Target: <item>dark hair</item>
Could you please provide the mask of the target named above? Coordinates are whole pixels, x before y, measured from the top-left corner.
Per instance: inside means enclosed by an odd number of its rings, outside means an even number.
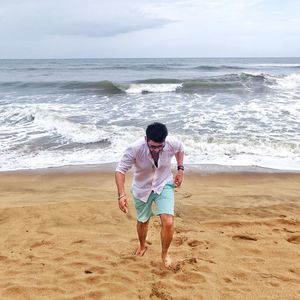
[[[149,125],[148,126],[146,130],[146,136],[148,140],[151,140],[155,142],[160,143],[164,142],[164,141],[168,134],[168,131],[166,125],[163,124],[158,122],[156,122]]]

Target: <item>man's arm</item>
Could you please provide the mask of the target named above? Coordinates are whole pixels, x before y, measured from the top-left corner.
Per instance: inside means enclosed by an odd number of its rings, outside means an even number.
[[[180,152],[175,153],[175,157],[177,162],[177,169],[178,167],[177,173],[174,180],[175,187],[180,187],[182,183],[183,179],[183,174],[184,168],[183,164],[184,156],[184,152],[182,151],[178,151]]]
[[[184,152],[182,151],[178,152],[175,154],[175,155],[178,167],[179,166],[183,166],[184,154]]]
[[[126,213],[128,213],[128,201],[125,192],[125,174],[117,171],[115,173],[115,181],[117,186],[118,194],[118,201],[120,210],[121,210]]]
[[[118,202],[120,210],[126,213],[128,213],[128,202],[125,191],[125,174],[133,165],[135,161],[135,153],[134,149],[130,146],[125,151],[116,169],[115,176],[115,180],[118,192]]]

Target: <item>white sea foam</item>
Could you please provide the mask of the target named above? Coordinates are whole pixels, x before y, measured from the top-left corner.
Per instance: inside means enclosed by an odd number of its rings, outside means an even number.
[[[277,86],[275,86],[275,88],[279,88],[284,90],[286,89],[290,90],[295,89],[299,89],[300,87],[300,74],[293,73],[285,76],[281,78],[276,78]]]
[[[51,113],[43,111],[37,111],[34,119],[34,123],[38,126],[49,131],[51,131],[61,135],[66,138],[73,142],[80,143],[92,143],[100,141],[109,140],[108,134],[94,125],[81,125],[83,124],[73,122],[61,116],[56,113]]]
[[[260,71],[245,71],[241,73],[241,74],[253,76],[266,76],[266,74],[265,74]]]
[[[213,164],[239,166],[255,166],[279,169],[284,170],[300,170],[300,141],[295,141],[291,143],[281,143],[274,141],[245,140],[238,143],[232,142],[228,140],[215,140],[208,138],[203,138],[197,140],[181,136],[180,139],[184,141],[186,152],[186,162],[190,164],[195,164],[195,162],[200,162],[203,164]]]
[[[165,83],[162,83],[158,84],[131,84],[128,89],[124,90],[129,94],[133,94],[150,93],[159,93],[170,92],[174,92],[182,88],[182,83],[174,84],[170,83],[166,84]]]
[[[300,170],[300,152],[299,139],[295,134],[298,120],[300,113],[298,101],[287,100],[270,95],[262,101],[259,97],[242,101],[222,102],[219,95],[190,95],[178,94],[172,95],[172,102],[169,94],[141,94],[130,96],[121,106],[116,103],[109,105],[110,98],[105,99],[106,107],[96,99],[78,104],[45,103],[36,105],[19,106],[10,106],[3,112],[8,123],[0,125],[1,132],[5,135],[0,139],[1,147],[0,160],[1,170],[35,168],[77,164],[95,164],[119,161],[122,152],[129,143],[144,135],[144,131],[138,123],[134,126],[124,126],[121,122],[142,118],[149,123],[155,119],[162,120],[168,116],[167,124],[178,126],[180,132],[187,132],[178,137],[186,144],[186,162],[191,164],[252,165],[284,169]],[[99,111],[101,118],[107,118],[107,125],[103,126],[96,123],[99,118]],[[84,110],[87,122],[77,121]],[[49,140],[55,142],[54,146],[40,146]],[[88,145],[102,141],[108,141],[97,145]],[[126,101],[133,101],[132,96],[135,100],[135,106]],[[59,144],[68,146],[60,150]],[[151,100],[151,107],[147,105]]]
[[[233,166],[256,166],[272,168],[284,170],[300,170],[300,141],[296,140],[290,143],[259,139],[259,138],[251,140],[246,139],[235,142],[224,138],[222,140],[209,136],[209,135],[197,138],[185,135],[177,135],[176,137],[184,142],[186,154],[185,161],[188,164],[213,164]],[[35,151],[24,152],[24,149],[4,151],[0,154],[1,170],[26,169],[31,169],[69,165],[96,164],[116,162],[120,159],[122,153],[128,145],[144,135],[144,130],[140,128],[131,126],[127,127],[111,126],[106,126],[102,130],[110,136],[110,144],[103,148],[99,147],[95,148],[80,148],[65,150],[43,151],[37,148]]]
[[[144,131],[140,128],[130,126],[126,127],[112,126],[106,126],[101,130],[110,136],[110,142],[105,148],[99,147],[90,149],[88,148],[80,148],[65,150],[58,150],[44,151],[38,148],[33,151],[27,151],[23,148],[14,150],[4,149],[0,152],[0,171],[12,170],[46,168],[70,165],[75,165],[98,164],[115,162],[119,160],[122,153],[128,145],[144,135]]]

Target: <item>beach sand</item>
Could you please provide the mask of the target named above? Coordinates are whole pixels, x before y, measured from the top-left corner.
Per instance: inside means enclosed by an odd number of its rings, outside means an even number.
[[[130,201],[129,214],[122,213],[117,206],[115,185],[112,172],[54,170],[50,171],[0,173],[0,299],[210,299],[285,299],[300,299],[300,174],[276,174],[244,173],[199,175],[186,173],[183,186],[175,191],[176,203],[175,234],[170,250],[174,263],[172,270],[165,269],[160,260],[160,224],[158,216],[151,219],[147,241],[148,249],[143,257],[134,257],[133,252],[137,245],[134,207]],[[131,181],[129,176],[126,180],[127,194]]]

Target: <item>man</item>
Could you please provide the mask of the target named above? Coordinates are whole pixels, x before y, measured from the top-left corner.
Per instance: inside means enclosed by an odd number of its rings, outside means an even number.
[[[183,163],[184,153],[182,144],[174,138],[167,137],[168,133],[167,127],[164,124],[156,122],[148,126],[146,130],[146,136],[137,141],[129,146],[124,153],[116,169],[115,178],[118,191],[118,203],[121,211],[128,214],[128,200],[126,195],[124,186],[125,180],[125,173],[133,166],[135,167],[133,176],[132,191],[137,217],[137,232],[139,240],[139,245],[135,254],[142,257],[147,249],[146,242],[149,220],[153,213],[151,207],[154,201],[156,205],[156,215],[160,216],[162,228],[161,229],[161,242],[162,248],[161,257],[164,265],[168,268],[171,266],[171,258],[167,253],[173,237],[174,227],[174,184],[177,188],[182,184],[184,170]],[[173,176],[171,170],[171,160],[175,156],[177,163],[177,173],[173,182]]]

